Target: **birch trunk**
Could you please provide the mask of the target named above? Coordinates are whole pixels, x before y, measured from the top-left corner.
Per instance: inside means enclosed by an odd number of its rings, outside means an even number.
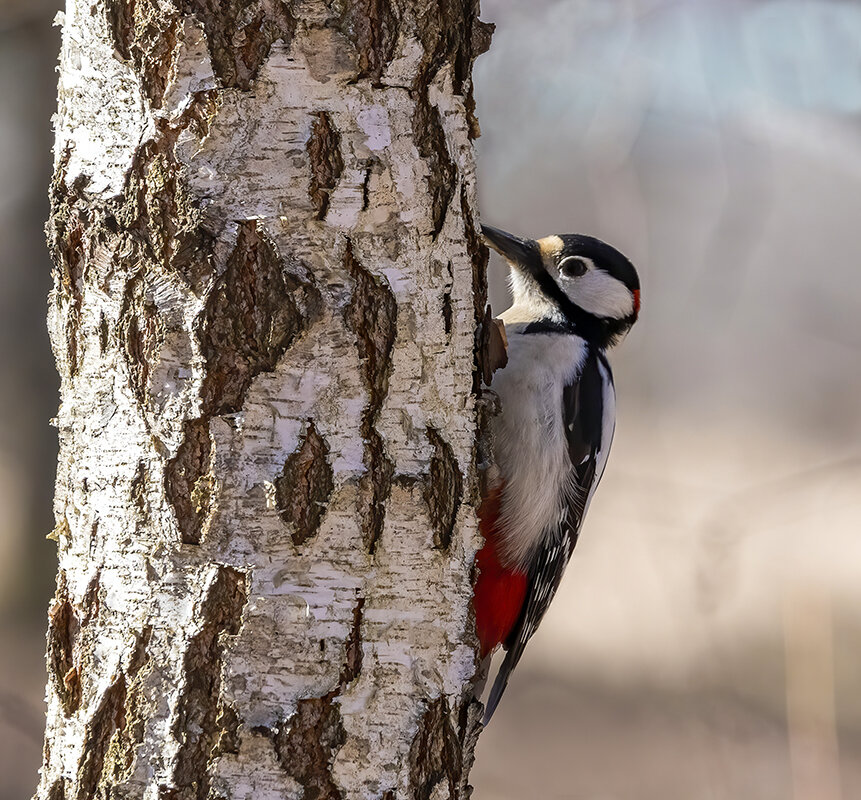
[[[48,321],[62,381],[55,513],[59,560],[57,591],[49,612],[47,728],[38,799],[103,798],[464,798],[477,728],[471,685],[478,667],[470,607],[473,559],[479,540],[474,510],[481,435],[486,252],[476,236],[471,61],[489,42],[489,29],[477,20],[477,0],[68,0],[64,24],[49,238],[57,265]]]

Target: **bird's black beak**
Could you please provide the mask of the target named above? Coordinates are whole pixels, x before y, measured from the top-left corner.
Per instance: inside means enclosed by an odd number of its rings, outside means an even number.
[[[538,243],[533,240],[520,238],[499,229],[485,225],[481,225],[481,231],[487,243],[510,263],[528,275],[534,276],[543,269],[541,254]]]

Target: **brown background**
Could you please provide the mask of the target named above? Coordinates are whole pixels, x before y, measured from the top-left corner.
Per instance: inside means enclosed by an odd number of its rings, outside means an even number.
[[[577,230],[603,236],[624,250],[639,267],[644,285],[642,318],[615,358],[620,417],[613,456],[563,588],[481,743],[473,776],[477,800],[529,798],[615,799],[847,800],[861,796],[861,244],[861,6],[837,1],[753,0],[485,0],[483,17],[498,24],[493,48],[478,61],[479,175],[483,219],[525,236]],[[30,797],[40,757],[45,613],[55,567],[50,500],[56,442],[48,421],[56,409],[57,389],[44,323],[50,268],[43,242],[58,31],[50,26],[57,4],[40,0],[0,0],[0,800]],[[502,266],[491,264],[494,307],[506,304]]]

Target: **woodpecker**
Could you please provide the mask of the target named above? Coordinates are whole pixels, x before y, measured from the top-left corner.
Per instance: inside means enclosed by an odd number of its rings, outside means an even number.
[[[508,363],[494,375],[493,388],[501,400],[501,411],[492,421],[494,469],[479,511],[480,529],[486,542],[475,558],[479,573],[474,588],[474,607],[482,660],[501,643],[507,651],[488,698],[483,724],[488,723],[525,648],[552,601],[577,540],[588,506],[604,471],[615,428],[615,390],[606,351],[621,340],[635,322],[640,308],[640,282],[635,268],[621,252],[594,237],[576,234],[554,235],[537,240],[523,239],[483,224],[482,231],[485,241],[507,261],[513,302],[502,315],[508,342]]]

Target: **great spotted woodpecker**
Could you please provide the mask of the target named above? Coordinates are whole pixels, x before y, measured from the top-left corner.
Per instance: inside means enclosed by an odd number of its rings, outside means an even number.
[[[474,606],[482,659],[502,643],[507,652],[488,697],[484,721],[488,723],[526,646],[552,601],[579,534],[588,507],[605,467],[615,427],[615,391],[606,351],[625,335],[637,318],[640,304],[640,280],[631,262],[617,250],[596,238],[580,235],[556,235],[537,240],[521,239],[489,226],[481,226],[486,242],[505,258],[509,266],[513,305],[501,315],[508,340],[508,364],[495,374],[492,387],[501,400],[501,411],[493,420],[494,473],[479,510],[480,528],[486,542],[475,558],[479,571],[475,587]]]

